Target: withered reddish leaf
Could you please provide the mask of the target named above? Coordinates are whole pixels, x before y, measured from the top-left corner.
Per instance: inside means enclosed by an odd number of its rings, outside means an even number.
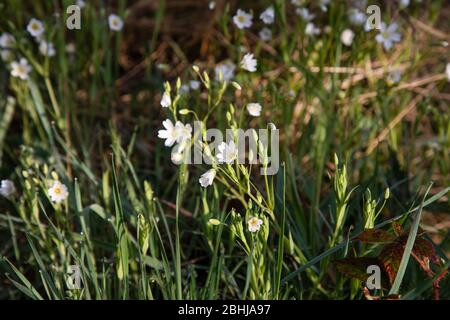
[[[396,241],[385,246],[380,253],[378,258],[383,264],[384,268],[388,275],[390,284],[392,285],[394,281],[400,265],[404,250],[404,243],[401,238],[396,240]]]
[[[388,232],[384,230],[380,229],[366,229],[355,239],[365,243],[388,243],[393,242],[396,238],[395,236]]]
[[[376,265],[380,267],[381,273],[381,280],[383,288],[387,288],[389,284],[388,279],[388,275],[384,269],[383,265],[377,258],[365,257],[353,257],[334,261],[336,267],[339,272],[350,278],[359,279],[357,280],[366,281],[370,275],[367,272],[367,267],[372,265]]]

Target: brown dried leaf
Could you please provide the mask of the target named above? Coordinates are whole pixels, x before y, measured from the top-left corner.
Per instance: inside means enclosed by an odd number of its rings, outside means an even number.
[[[396,238],[395,236],[388,232],[384,230],[380,229],[366,229],[355,239],[365,243],[389,243],[393,242]]]

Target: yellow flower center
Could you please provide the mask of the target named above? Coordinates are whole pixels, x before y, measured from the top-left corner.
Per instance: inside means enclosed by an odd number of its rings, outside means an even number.
[[[34,23],[33,23],[31,27],[33,30],[39,30],[39,28],[38,24]]]
[[[242,23],[246,22],[245,21],[245,20],[244,16],[238,16],[238,21]]]
[[[59,187],[55,187],[54,190],[55,195],[56,194],[60,194],[61,192],[61,188]]]

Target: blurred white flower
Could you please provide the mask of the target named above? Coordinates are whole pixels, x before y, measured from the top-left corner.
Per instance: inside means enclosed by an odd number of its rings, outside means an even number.
[[[320,7],[323,12],[326,12],[328,10],[328,6],[330,2],[330,0],[320,0],[319,3]]]
[[[48,189],[48,194],[52,202],[59,203],[63,201],[68,197],[69,193],[67,187],[59,181],[54,181],[53,185]]]
[[[400,0],[400,6],[401,8],[405,8],[409,6],[410,4],[410,0]]]
[[[41,37],[43,34],[45,30],[43,23],[41,21],[34,18],[32,18],[29,22],[27,26],[27,31],[34,37]]]
[[[399,42],[401,39],[401,35],[397,30],[398,26],[397,23],[393,23],[388,26],[383,22],[380,25],[380,33],[376,35],[375,40],[379,43],[381,43],[386,50],[388,50],[392,48],[395,42]]]
[[[248,71],[250,72],[254,72],[256,71],[257,61],[258,60],[254,59],[254,55],[251,53],[247,53],[243,58],[240,63],[240,65],[243,69]]]
[[[260,14],[260,19],[266,24],[271,24],[273,23],[275,18],[275,13],[274,8],[275,7],[271,6],[266,9]]]
[[[256,217],[253,217],[248,220],[248,230],[253,233],[258,232],[260,229],[263,223],[264,222],[260,219]]]
[[[238,9],[236,14],[233,18],[233,21],[236,26],[240,29],[243,29],[251,27],[253,18],[252,14],[246,12],[240,9]]]
[[[3,33],[0,37],[0,49],[9,49],[14,46],[15,42],[16,42],[15,39],[11,34],[7,33]]]
[[[190,88],[193,90],[198,90],[200,87],[200,81],[193,80],[192,79],[189,83]]]
[[[301,5],[303,1],[301,0],[291,0],[291,4],[293,4],[295,6],[299,6]]]
[[[76,52],[76,48],[75,44],[71,42],[72,43],[68,43],[65,48],[66,52],[70,54],[74,54]]]
[[[352,45],[355,34],[354,33],[351,29],[346,29],[341,33],[341,37],[340,38],[342,43],[346,46],[350,46]]]
[[[270,41],[272,38],[272,32],[269,28],[265,27],[264,28],[260,30],[259,35],[260,39],[264,41]]]
[[[365,24],[367,20],[367,17],[365,13],[357,9],[354,8],[350,10],[349,15],[349,19],[351,23],[357,26],[361,26]]]
[[[8,62],[11,60],[12,60],[13,56],[12,52],[9,50],[0,50],[0,56],[3,61]]]
[[[191,139],[192,127],[188,124],[185,125],[178,120],[174,125],[170,119],[165,119],[167,120],[163,121],[164,130],[158,130],[158,137],[165,140],[165,146],[169,147],[173,146],[175,142],[180,143],[187,140]]]
[[[80,7],[80,8],[84,8],[86,4],[85,5],[85,1],[81,0],[77,0],[76,3],[76,5]]]
[[[160,102],[160,105],[164,108],[170,107],[172,102],[171,99],[170,93],[169,91],[165,91]]]
[[[214,179],[216,175],[216,171],[215,169],[211,169],[209,170],[200,176],[202,177],[199,178],[199,182],[201,186],[205,188],[208,186],[212,185]]]
[[[31,71],[31,67],[28,63],[28,62],[25,58],[21,58],[19,62],[15,61],[14,60],[11,64],[11,74],[13,77],[17,77],[23,80],[29,79],[28,78],[28,76]]]
[[[52,57],[56,54],[53,43],[42,40],[39,45],[39,50],[42,55],[49,57]]]
[[[258,103],[250,103],[247,105],[247,109],[250,115],[256,117],[260,116],[261,114],[262,106]]]
[[[401,70],[397,70],[390,72],[388,75],[388,81],[389,81],[396,84],[400,82],[402,74]]]
[[[14,183],[10,180],[2,180],[0,184],[0,195],[1,195],[6,198],[10,198],[16,191],[16,189]]]
[[[317,35],[321,32],[319,28],[316,27],[314,23],[310,22],[306,24],[305,30],[305,34],[311,36]]]
[[[236,68],[235,64],[230,61],[229,61],[216,65],[215,70],[215,77],[216,81],[219,81],[221,75],[223,81],[229,81],[234,78],[234,72]]]
[[[180,88],[180,92],[181,94],[185,94],[189,93],[190,89],[189,85],[185,84],[182,84]]]
[[[230,141],[229,145],[228,143],[222,142],[218,145],[218,152],[216,156],[219,162],[220,163],[232,164],[237,158],[238,156],[238,150],[235,145],[234,141]]]
[[[114,31],[121,31],[123,27],[124,24],[122,19],[117,15],[113,14],[110,14],[108,18],[109,28]]]
[[[446,66],[446,74],[449,81],[450,81],[450,64],[449,62]]]
[[[304,21],[308,22],[312,20],[315,16],[315,15],[310,13],[310,11],[306,8],[297,8],[295,12],[296,12],[297,15],[301,17]]]
[[[216,2],[214,1],[210,1],[208,5],[208,6],[210,10],[214,10],[216,6]]]

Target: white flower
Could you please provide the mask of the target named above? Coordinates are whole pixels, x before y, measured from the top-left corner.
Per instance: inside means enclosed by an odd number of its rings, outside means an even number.
[[[260,229],[263,223],[264,222],[260,219],[256,217],[253,217],[248,220],[248,230],[253,233],[258,232]]]
[[[400,0],[400,6],[401,8],[405,8],[409,6],[410,4],[410,0]]]
[[[200,176],[202,177],[199,178],[199,182],[201,186],[205,188],[208,186],[212,185],[214,179],[216,175],[216,171],[215,169],[211,169],[209,170]]]
[[[10,198],[16,191],[16,189],[14,183],[10,180],[2,180],[0,186],[0,195],[1,195],[6,198]]]
[[[53,185],[48,189],[48,194],[52,202],[59,203],[65,200],[68,196],[69,195],[67,187],[59,181],[54,181]]]
[[[68,43],[65,48],[66,52],[70,54],[74,54],[76,51],[76,45],[73,43]]]
[[[320,34],[320,29],[316,27],[314,23],[310,22],[306,24],[305,30],[305,34],[311,36],[317,35]]]
[[[342,43],[346,46],[351,46],[355,35],[353,31],[349,29],[345,29],[342,33],[340,38]]]
[[[11,75],[14,77],[18,77],[23,80],[24,80],[28,79],[28,75],[31,71],[31,67],[28,63],[28,62],[25,58],[21,58],[19,62],[15,61],[14,60],[11,64]]]
[[[85,5],[85,1],[81,0],[77,0],[76,3],[76,5],[80,7],[80,8],[84,8],[86,4]]]
[[[398,26],[397,23],[393,23],[388,26],[383,22],[380,25],[380,33],[376,35],[375,39],[377,42],[382,44],[386,51],[392,48],[395,42],[399,42],[401,39],[401,35],[397,30]]]
[[[170,107],[172,102],[171,99],[170,93],[169,91],[165,91],[160,102],[160,105],[164,108]]]
[[[258,103],[250,103],[247,105],[247,109],[250,115],[256,117],[260,116],[261,114],[262,106]]]
[[[228,61],[223,63],[216,65],[215,70],[215,77],[216,81],[219,81],[221,76],[223,81],[229,81],[234,78],[234,72],[236,67],[234,63]]]
[[[214,10],[216,6],[216,2],[214,1],[210,1],[208,5],[208,6],[210,10]]]
[[[365,13],[359,10],[354,8],[355,9],[351,9],[349,13],[349,19],[351,23],[357,26],[361,26],[365,24],[367,19],[367,17]]]
[[[329,5],[330,1],[331,0],[320,0],[319,3],[322,11],[325,12],[328,10],[327,6]]]
[[[119,16],[114,14],[110,14],[108,18],[109,28],[114,31],[121,31],[123,27],[123,21]]]
[[[55,51],[53,43],[42,40],[39,45],[39,50],[41,54],[48,57],[52,57],[55,55]]]
[[[181,123],[183,122],[177,121],[175,125],[175,127],[178,133],[177,142],[178,143],[182,143],[187,144],[185,143],[189,142],[192,136],[192,128],[190,124],[183,125],[185,124]],[[185,147],[181,148],[184,149],[184,148]]]
[[[189,83],[189,85],[190,89],[194,90],[198,90],[200,87],[200,81],[192,80]]]
[[[259,35],[260,39],[264,41],[270,41],[272,38],[272,32],[269,28],[265,27],[264,28],[260,30]]]
[[[180,87],[180,92],[181,94],[185,94],[189,93],[190,89],[189,85],[185,84],[182,84]]]
[[[256,71],[257,61],[258,60],[254,59],[254,55],[250,53],[247,53],[243,58],[240,64],[240,65],[243,69],[248,71],[250,72],[254,72]]]
[[[11,34],[7,33],[3,33],[0,37],[0,48],[3,49],[9,49],[14,46],[15,42],[16,42],[14,37]]]
[[[163,123],[165,130],[158,130],[158,137],[165,140],[165,146],[169,147],[173,146],[175,142],[181,143],[191,138],[192,128],[189,124],[185,125],[178,120],[174,125],[170,119],[166,119]]]
[[[229,142],[231,143],[227,144],[225,142],[221,142],[218,147],[218,153],[216,156],[219,162],[222,163],[232,164],[237,158],[238,156],[238,150],[233,140]]]
[[[0,50],[0,55],[2,60],[6,62],[10,61],[11,59],[12,61],[13,56],[12,52],[9,50]]]
[[[450,81],[450,64],[449,62],[446,66],[446,74],[449,81]]]
[[[34,37],[41,37],[44,32],[45,29],[43,23],[40,21],[34,18],[32,18],[28,24],[27,27],[27,31]]]
[[[296,14],[300,16],[304,21],[308,22],[312,20],[315,16],[316,15],[311,14],[309,10],[306,8],[297,8],[295,12],[296,12]]]
[[[243,29],[251,27],[252,23],[252,18],[253,20],[252,14],[247,13],[244,11],[240,9],[238,9],[236,14],[233,18],[233,21],[236,26],[240,29]]]
[[[274,7],[272,6],[270,6],[260,14],[260,19],[266,24],[271,24],[273,23],[275,18],[275,14]]]
[[[388,76],[388,81],[389,81],[396,84],[400,82],[402,74],[401,70],[396,70],[391,72],[390,72]]]

